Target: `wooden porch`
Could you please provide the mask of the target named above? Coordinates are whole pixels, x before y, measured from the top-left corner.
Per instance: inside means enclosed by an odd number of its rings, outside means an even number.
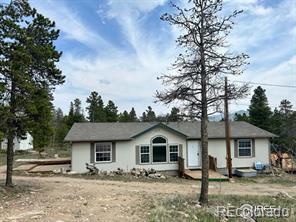
[[[185,169],[184,160],[184,158],[180,157],[179,158],[178,162],[179,164],[179,176],[185,178],[190,179],[201,180],[202,176],[202,174],[201,170],[195,170]],[[229,181],[229,178],[225,176],[218,172],[217,167],[217,159],[211,156],[209,156],[209,181]]]
[[[213,170],[209,170],[209,181],[228,181],[229,179],[229,178],[221,174],[220,173]],[[189,179],[200,180],[201,180],[201,170],[185,170],[184,173],[184,177]]]

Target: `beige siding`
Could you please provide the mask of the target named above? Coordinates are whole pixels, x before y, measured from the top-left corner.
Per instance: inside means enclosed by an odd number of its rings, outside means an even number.
[[[185,138],[162,128],[156,128],[151,130],[146,133],[139,136],[135,139],[130,141],[122,141],[116,142],[116,162],[108,163],[96,163],[96,166],[101,170],[107,171],[116,170],[117,168],[121,168],[127,171],[135,167],[138,168],[153,168],[157,170],[178,170],[178,164],[176,163],[145,164],[136,165],[136,161],[135,146],[142,144],[150,144],[152,138],[156,136],[163,136],[167,138],[169,144],[182,144],[183,150],[183,156],[186,157],[186,142]],[[72,170],[78,172],[82,173],[87,171],[85,167],[85,162],[90,163],[90,143],[73,143],[72,148]]]
[[[100,170],[109,171],[116,170],[117,168],[121,168],[127,171],[135,167],[138,168],[153,168],[157,170],[178,170],[178,164],[176,163],[145,164],[136,165],[136,161],[135,146],[142,144],[150,144],[152,138],[156,136],[163,136],[167,138],[169,144],[182,144],[183,150],[183,156],[185,160],[185,168],[187,168],[187,143],[185,138],[162,128],[156,128],[145,133],[133,140],[116,142],[116,162],[108,163],[96,163],[96,165]],[[269,139],[256,139],[256,156],[253,158],[234,158],[234,140],[231,141],[231,150],[233,167],[252,167],[255,161],[260,161],[267,164],[269,163]],[[90,143],[72,143],[72,170],[81,173],[86,172],[85,163],[90,163]],[[209,139],[209,154],[217,158],[217,162],[218,168],[226,168],[226,155],[225,140],[221,139]]]
[[[234,168],[239,167],[253,167],[255,161],[260,161],[263,163],[268,164],[269,162],[269,140],[267,139],[256,139],[255,142],[256,146],[255,149],[255,157],[249,158],[250,157],[240,158],[234,158],[234,140],[231,140],[231,148],[232,164]],[[218,168],[225,168],[226,166],[226,149],[225,140],[219,139],[212,140],[214,139],[210,140],[209,141],[209,155],[213,155],[212,156],[217,158],[217,162]]]

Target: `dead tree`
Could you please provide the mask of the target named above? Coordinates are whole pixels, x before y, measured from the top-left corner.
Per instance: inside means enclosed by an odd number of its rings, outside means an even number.
[[[178,103],[184,115],[193,119],[201,119],[201,125],[202,170],[202,180],[201,191],[199,201],[205,206],[208,202],[208,170],[209,166],[208,153],[208,116],[218,111],[224,99],[224,79],[225,75],[238,75],[242,74],[244,65],[246,65],[248,56],[245,54],[240,54],[236,55],[226,50],[228,46],[226,42],[227,37],[234,23],[233,19],[243,11],[234,11],[231,15],[224,17],[219,16],[223,5],[221,0],[189,0],[188,5],[190,9],[183,9],[172,3],[172,7],[177,11],[176,14],[165,14],[160,18],[179,28],[181,35],[176,40],[177,44],[183,51],[178,55],[176,60],[172,66],[172,72],[159,78],[167,88],[156,93],[157,101],[167,104],[174,102]],[[244,97],[248,91],[248,85],[237,86],[231,83],[228,87],[228,99],[236,99]]]

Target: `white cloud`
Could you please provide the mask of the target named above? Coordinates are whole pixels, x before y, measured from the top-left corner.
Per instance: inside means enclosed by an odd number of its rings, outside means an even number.
[[[76,12],[71,10],[67,7],[60,1],[42,0],[43,1],[37,0],[32,0],[31,3],[33,7],[37,8],[40,13],[47,17],[56,22],[56,26],[65,34],[65,38],[78,41],[79,42],[89,46],[96,46],[101,45],[110,46],[108,42],[102,38],[99,34],[95,32],[84,22],[80,18]]]

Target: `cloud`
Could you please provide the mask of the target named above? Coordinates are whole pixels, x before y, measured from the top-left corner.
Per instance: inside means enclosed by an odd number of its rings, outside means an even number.
[[[85,106],[85,100],[92,90],[98,91],[105,101],[112,99],[119,107],[121,111],[135,107],[139,115],[150,105],[159,113],[168,111],[162,104],[153,104],[155,91],[163,88],[160,81],[155,78],[162,73],[166,73],[178,52],[174,40],[180,33],[179,29],[170,26],[166,23],[159,20],[159,12],[164,11],[169,11],[166,0],[110,0],[98,1],[98,7],[94,8],[105,28],[116,29],[116,41],[124,42],[124,47],[116,47],[111,43],[112,37],[104,39],[104,30],[98,31],[91,28],[91,22],[79,16],[74,7],[69,8],[64,1],[32,0],[33,4],[44,15],[56,21],[57,25],[65,35],[64,41],[74,40],[84,45],[88,46],[89,50],[83,52],[83,56],[70,50],[65,50],[59,66],[66,76],[66,84],[58,88],[55,94],[55,106],[68,110],[69,102],[76,97],[80,97]],[[295,8],[291,7],[289,0],[284,0],[279,4],[267,6],[258,0],[225,0],[226,12],[236,9],[245,9],[245,14],[238,20],[238,24],[231,35],[229,41],[234,51],[250,53],[251,59],[251,64],[245,74],[237,79],[258,82],[264,82],[282,84],[295,84],[295,57],[291,54],[296,51],[296,46],[290,43],[296,35],[295,14]],[[267,87],[267,93],[271,104],[278,104],[281,99],[288,98],[296,105],[296,99],[292,97],[296,92],[289,90]],[[178,0],[183,7],[187,5],[187,0]],[[232,109],[244,109],[248,107],[232,106]],[[247,98],[243,103],[249,103],[249,98]],[[70,47],[74,48],[77,46],[73,43]]]
[[[77,41],[84,44],[88,46],[97,46],[95,47],[102,46],[112,46],[96,32],[95,32],[79,17],[78,13],[73,10],[70,10],[62,1],[42,0],[43,1],[36,0],[32,0],[31,3],[33,7],[37,8],[40,13],[47,17],[56,22],[57,28],[61,30],[64,34],[64,38]]]

